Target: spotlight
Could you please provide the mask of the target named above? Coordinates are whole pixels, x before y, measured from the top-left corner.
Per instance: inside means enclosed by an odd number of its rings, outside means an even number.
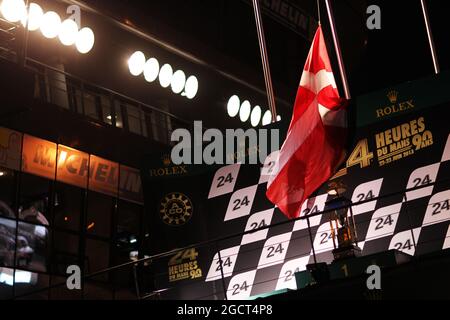
[[[264,126],[269,125],[272,121],[272,114],[270,110],[269,110],[267,111],[266,111],[263,117],[262,124]]]
[[[164,88],[166,88],[170,86],[172,81],[173,71],[173,70],[171,66],[172,65],[166,64],[162,66],[162,67],[159,74],[159,79],[160,85]]]
[[[261,120],[262,111],[260,107],[258,106],[256,106],[253,110],[251,114],[251,123],[253,127],[257,127],[259,124]]]
[[[191,76],[187,79],[185,89],[185,94],[188,99],[193,99],[197,95],[199,87],[198,79],[195,76]]]
[[[62,44],[66,46],[70,46],[74,44],[76,42],[78,34],[78,26],[77,24],[74,20],[70,19],[66,19],[61,25],[60,31],[59,34],[59,38]]]
[[[43,10],[39,5],[35,3],[31,3],[29,7],[28,14],[29,15],[25,15],[22,19],[22,25],[25,27],[28,19],[28,30],[31,31],[35,31],[39,29],[41,25],[43,18],[44,14]]]
[[[0,10],[1,12],[4,17],[7,21],[15,23],[20,21],[24,19],[25,18],[26,19],[27,12],[25,2],[22,0],[5,0],[1,3]]]
[[[94,46],[95,42],[95,35],[91,28],[85,27],[78,32],[77,37],[75,44],[78,51],[82,54],[86,54],[91,51]]]
[[[243,102],[240,108],[240,119],[242,122],[246,122],[249,119],[251,111],[251,106],[250,102],[246,100],[246,101]]]
[[[280,122],[282,119],[280,115],[278,115],[277,118],[277,122]]]
[[[41,26],[40,27],[41,31],[45,38],[52,39],[58,36],[61,26],[61,21],[60,17],[56,12],[50,11],[43,15],[42,22]]]
[[[158,60],[154,58],[150,58],[146,63],[144,67],[144,76],[147,82],[151,82],[155,81],[158,77],[160,67],[159,64]]]
[[[185,73],[181,70],[179,70],[174,73],[172,78],[171,85],[172,91],[176,94],[180,94],[183,90],[186,84],[186,77]]]
[[[134,76],[138,76],[141,75],[144,70],[146,63],[146,58],[143,52],[139,51],[137,51],[129,58],[128,63],[130,73]]]
[[[240,100],[238,96],[237,95],[233,95],[229,100],[227,106],[228,115],[232,118],[236,117],[239,113],[240,105]]]

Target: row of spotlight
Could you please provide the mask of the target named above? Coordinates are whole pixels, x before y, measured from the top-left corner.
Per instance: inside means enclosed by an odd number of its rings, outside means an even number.
[[[187,78],[185,72],[181,70],[174,71],[174,70],[170,64],[165,64],[160,67],[159,61],[155,58],[147,59],[144,53],[139,50],[131,55],[128,61],[129,71],[133,76],[137,77],[143,74],[146,81],[151,83],[158,79],[161,87],[166,88],[171,87],[173,93],[182,95],[189,99],[194,99],[198,92],[199,86],[198,80],[194,75]]]
[[[14,23],[21,22],[24,27],[27,26],[29,31],[35,31],[40,30],[44,37],[51,39],[58,37],[61,43],[65,46],[70,46],[75,45],[77,49],[81,54],[85,54],[91,51],[95,42],[95,35],[91,28],[85,27],[80,30],[75,20],[69,19],[62,21],[60,16],[56,12],[52,11],[44,13],[43,9],[36,3],[30,3],[28,11],[24,0],[3,0],[0,6],[0,12],[7,21]]]
[[[228,101],[227,105],[227,109],[228,115],[232,118],[236,118],[239,114],[239,119],[243,122],[247,122],[249,119],[252,126],[256,127],[260,125],[264,126],[269,125],[272,121],[272,114],[270,110],[267,110],[263,116],[261,106],[256,106],[252,109],[250,102],[246,100],[241,103],[240,99],[237,95],[233,95]],[[281,117],[277,115],[277,121],[281,121]]]

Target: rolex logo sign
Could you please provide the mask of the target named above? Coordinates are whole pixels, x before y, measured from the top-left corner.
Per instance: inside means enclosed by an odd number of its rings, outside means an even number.
[[[376,115],[377,119],[381,119],[386,117],[395,115],[399,113],[402,113],[415,108],[414,100],[412,99],[405,101],[399,101],[399,92],[394,90],[388,92],[387,97],[390,103],[390,106],[381,107],[376,110]]]
[[[180,226],[184,225],[191,219],[193,212],[193,206],[191,200],[185,195],[181,193],[175,192],[177,193],[171,193],[167,195],[161,200],[159,208],[160,216],[164,223],[170,226]]]
[[[392,104],[396,104],[398,99],[398,94],[400,94],[396,91],[390,91],[387,96],[389,100]]]

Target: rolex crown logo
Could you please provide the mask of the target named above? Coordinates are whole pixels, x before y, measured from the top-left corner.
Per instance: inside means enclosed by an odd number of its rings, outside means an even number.
[[[172,162],[170,157],[171,156],[167,154],[162,157],[162,161],[165,167],[166,166],[170,166]]]
[[[387,96],[389,100],[392,104],[395,104],[397,102],[398,98],[398,94],[399,94],[398,92],[394,90],[395,91],[390,91]]]

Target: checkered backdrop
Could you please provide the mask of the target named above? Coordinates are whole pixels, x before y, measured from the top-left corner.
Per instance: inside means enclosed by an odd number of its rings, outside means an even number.
[[[354,141],[356,153],[349,156],[354,160],[338,179],[348,187],[344,195],[355,203],[373,199],[369,202],[353,207],[360,247],[365,255],[395,249],[411,255],[418,255],[450,248],[450,182],[450,131],[445,111],[450,106],[442,105],[430,108],[358,129]],[[265,196],[268,178],[274,160],[278,156],[276,152],[268,156],[263,166],[238,164],[221,167],[209,174],[206,186],[194,186],[204,190],[202,221],[206,223],[208,239],[216,239],[253,230],[257,232],[228,239],[210,245],[196,248],[198,253],[198,262],[202,271],[202,278],[171,283],[167,280],[168,264],[167,259],[155,262],[155,280],[158,288],[163,290],[163,298],[180,299],[224,299],[226,294],[228,299],[246,299],[256,295],[287,288],[296,289],[295,273],[306,269],[306,265],[313,261],[311,243],[306,221],[289,222],[283,215]],[[376,134],[416,121],[422,117],[426,128],[433,138],[427,136],[408,150],[402,147],[391,159],[377,153]],[[315,216],[310,221],[314,246],[319,262],[331,262],[333,246],[329,220],[324,216]],[[302,208],[302,215],[323,211],[329,196],[325,185]],[[409,189],[431,183],[435,185],[411,192],[404,192]],[[190,244],[189,235],[185,235],[178,247]],[[285,224],[258,231],[262,227],[274,225],[281,222]],[[377,198],[391,194],[396,194],[389,197]]]

